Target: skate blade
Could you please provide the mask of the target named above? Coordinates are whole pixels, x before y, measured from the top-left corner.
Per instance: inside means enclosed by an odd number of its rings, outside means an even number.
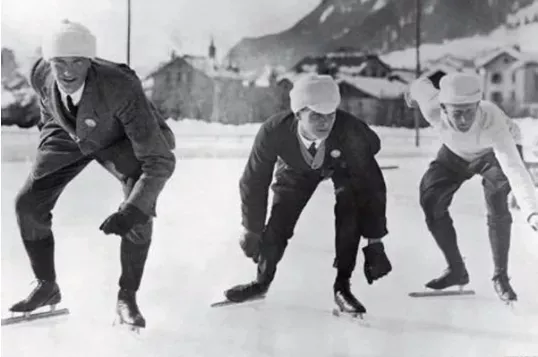
[[[67,315],[71,312],[66,308],[59,309],[55,309],[55,307],[51,307],[49,311],[34,313],[30,312],[28,313],[24,313],[20,316],[15,316],[8,318],[4,318],[0,321],[2,326],[15,324],[23,322],[28,322],[36,320],[59,316],[63,315]]]
[[[140,335],[141,329],[145,328],[144,327],[131,324],[130,324],[119,319],[117,319],[113,321],[112,326],[120,328],[132,333],[139,335]]]
[[[347,311],[336,308],[335,307],[332,311],[332,314],[337,317],[343,316],[347,316],[352,318],[357,319],[363,320],[364,318],[364,313],[359,312]]]
[[[518,301],[516,300],[502,299],[501,297],[501,302],[505,305],[514,310],[515,306],[515,303]]]
[[[257,297],[240,302],[236,302],[225,299],[225,300],[215,302],[210,305],[212,307],[221,307],[233,305],[241,305],[265,299],[265,296],[261,296]]]
[[[454,296],[463,296],[474,295],[476,294],[474,290],[467,289],[461,289],[459,290],[439,290],[437,291],[435,290],[419,292],[410,292],[409,295],[411,297],[431,297]]]

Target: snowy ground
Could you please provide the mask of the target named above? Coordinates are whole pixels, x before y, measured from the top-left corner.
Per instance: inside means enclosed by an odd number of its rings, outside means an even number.
[[[243,158],[248,155],[253,139],[261,124],[229,125],[187,119],[178,121],[168,121],[177,138],[176,142],[177,146],[176,154],[180,159],[191,158]],[[438,150],[439,142],[436,133],[430,128],[420,129],[419,134],[420,147],[415,147],[415,131],[411,129],[384,127],[375,127],[375,131],[382,139],[381,156],[394,158],[399,157],[430,157]],[[3,126],[2,131],[2,149],[1,156],[2,162],[15,162],[32,160],[38,140],[38,128],[24,129]],[[514,118],[520,127],[526,152],[526,157],[538,162],[538,118]]]
[[[330,183],[323,183],[303,213],[267,300],[254,305],[215,309],[209,307],[210,303],[221,298],[223,290],[233,284],[252,279],[256,267],[243,257],[238,245],[239,207],[237,181],[244,164],[244,158],[179,160],[176,172],[160,199],[154,240],[138,302],[148,322],[148,327],[139,338],[111,326],[119,271],[119,243],[117,238],[100,234],[98,227],[102,220],[117,207],[121,197],[119,184],[96,165],[92,165],[67,188],[54,213],[57,242],[57,268],[65,306],[71,309],[71,316],[2,328],[2,356],[157,356],[280,356],[352,356],[357,357],[428,356],[538,356],[538,287],[535,282],[538,275],[538,237],[515,215],[510,270],[512,282],[521,299],[513,310],[501,304],[494,295],[490,280],[492,268],[479,180],[475,179],[464,185],[454,201],[453,215],[471,276],[471,285],[478,293],[472,297],[425,299],[413,299],[407,296],[408,291],[421,290],[424,282],[442,272],[445,265],[424,224],[417,200],[418,181],[428,162],[428,155],[412,155],[412,142],[393,157],[389,151],[380,158],[382,164],[400,164],[400,170],[385,171],[389,189],[388,213],[390,234],[386,239],[386,247],[395,271],[371,287],[363,278],[361,253],[352,287],[369,311],[363,323],[332,317],[333,245],[333,198]],[[13,198],[30,168],[28,162],[2,161],[2,202],[1,301],[3,315],[10,304],[28,293],[32,277],[17,230],[13,209]]]

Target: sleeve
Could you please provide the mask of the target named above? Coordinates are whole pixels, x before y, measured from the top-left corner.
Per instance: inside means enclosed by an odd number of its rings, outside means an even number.
[[[37,125],[40,131],[43,125],[53,119],[52,115],[44,104],[43,95],[38,82],[43,80],[42,76],[40,73],[44,64],[43,59],[38,59],[33,65],[30,71],[29,78],[31,86],[37,97],[36,99],[39,110],[40,115],[40,119]]]
[[[522,145],[522,137],[521,130],[517,122],[506,115],[503,115],[505,119],[509,129],[509,131],[517,145]]]
[[[149,103],[142,90],[140,83],[134,81],[131,85],[133,89],[127,99],[116,114],[123,126],[127,137],[131,143],[135,156],[141,163],[141,169],[142,173],[135,183],[131,192],[124,203],[132,204],[148,215],[154,214],[154,209],[158,196],[173,173],[175,169],[176,160],[171,148],[166,139],[157,119],[153,114]]]
[[[511,188],[526,219],[533,213],[538,213],[538,197],[530,174],[526,168],[518,151],[512,134],[508,125],[507,117],[504,112],[498,108],[492,108],[490,115],[494,116],[494,124],[491,128],[491,137],[493,144],[493,148],[497,159],[510,184]]]
[[[381,147],[381,142],[379,136],[372,130],[370,126],[360,119],[354,118],[352,120],[354,127],[354,131],[358,134],[353,138],[362,138],[367,144],[367,146],[371,154],[374,156],[380,151]]]
[[[41,130],[45,124],[51,120],[53,119],[52,115],[46,107],[43,102],[43,100],[38,94],[37,100],[39,109],[40,117],[39,121],[37,124],[38,129]]]
[[[355,119],[353,127],[353,135],[347,136],[350,141],[350,160],[349,165],[351,172],[355,194],[357,195],[358,209],[358,216],[362,218],[360,224],[361,235],[367,238],[383,238],[388,232],[387,227],[386,210],[387,196],[385,179],[375,156],[381,150],[381,142],[377,134],[365,123],[359,119]],[[366,146],[360,144],[362,142],[366,143]]]
[[[261,127],[256,136],[245,168],[239,183],[241,201],[242,223],[243,227],[255,233],[261,233],[265,226],[268,201],[268,195],[269,187],[272,181],[274,169],[277,159],[277,155],[276,144],[267,121]]]
[[[432,125],[436,125],[440,121],[441,109],[438,97],[438,92],[439,92],[428,78],[419,78],[412,83],[409,90],[409,95],[411,100],[416,102],[425,119]]]

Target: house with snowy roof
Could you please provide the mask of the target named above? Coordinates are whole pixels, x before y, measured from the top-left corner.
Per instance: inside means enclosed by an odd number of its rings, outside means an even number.
[[[403,95],[409,84],[399,78],[389,76],[384,78],[352,75],[338,73],[334,77],[338,84],[342,98],[340,108],[351,113],[364,120],[370,124],[384,126],[402,126],[413,127],[413,112],[404,104]],[[295,81],[309,73],[286,72],[277,77],[277,84],[282,87],[285,93],[289,93]],[[289,99],[285,102],[289,107]]]
[[[493,50],[475,60],[475,66],[483,82],[484,98],[492,101],[499,105],[510,115],[533,115],[538,116],[538,54],[533,54],[521,52],[517,47],[507,47]]]
[[[409,85],[397,79],[358,76],[340,75],[335,78],[339,85],[342,101],[340,107],[373,125],[388,126],[395,126],[399,127],[404,126],[411,127],[413,123],[412,111],[404,104],[403,96]]]
[[[172,53],[170,60],[160,65],[144,79],[143,84],[146,94],[166,117],[199,119],[203,120],[237,124],[241,123],[262,121],[275,112],[282,109],[282,102],[284,95],[281,88],[276,85],[276,75],[270,67],[259,71],[242,72],[232,67],[223,67],[218,64],[215,58],[216,52],[213,42],[210,43],[208,56],[178,55]]]
[[[290,68],[291,72],[299,73],[312,72],[330,74],[332,75],[341,74],[353,76],[362,76],[383,78],[388,76],[391,70],[390,66],[385,63],[376,55],[362,52],[353,48],[342,47],[318,56],[307,56]]]

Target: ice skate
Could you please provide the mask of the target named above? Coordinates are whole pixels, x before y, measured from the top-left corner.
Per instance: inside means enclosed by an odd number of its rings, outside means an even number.
[[[464,266],[458,269],[448,268],[443,275],[428,282],[425,286],[426,288],[431,289],[423,292],[411,292],[408,296],[415,297],[442,296],[467,295],[473,295],[475,294],[474,290],[467,289],[463,288],[470,282],[468,273]],[[457,285],[458,290],[444,290]]]
[[[139,309],[136,300],[136,296],[134,291],[129,291],[121,288],[118,295],[118,299],[116,309],[117,318],[115,324],[123,325],[127,325],[130,330],[139,333],[140,328],[146,328],[146,322]]]
[[[337,306],[333,311],[334,316],[340,316],[341,313],[350,315],[353,317],[358,317],[363,318],[363,314],[366,313],[366,309],[358,300],[353,294],[350,289],[350,285],[349,280],[339,280],[335,282],[333,289],[334,289],[334,300]]]
[[[56,309],[56,307],[61,301],[61,294],[58,286],[56,282],[38,280],[37,285],[32,291],[27,298],[18,302],[11,306],[9,309],[13,317],[2,319],[1,325],[7,325],[11,324],[56,316],[68,314],[70,310],[66,309]],[[34,311],[44,307],[49,307],[49,311],[35,312]]]
[[[264,284],[260,283],[256,281],[249,282],[251,283],[237,285],[225,291],[224,294],[226,299],[212,304],[211,307],[216,307],[229,305],[264,299],[266,294],[268,290],[268,286]]]
[[[493,280],[494,288],[497,294],[502,301],[509,305],[516,301],[517,301],[517,295],[513,289],[509,282],[510,279],[508,278],[507,274],[503,272],[504,273],[498,273],[494,276],[492,280]]]

